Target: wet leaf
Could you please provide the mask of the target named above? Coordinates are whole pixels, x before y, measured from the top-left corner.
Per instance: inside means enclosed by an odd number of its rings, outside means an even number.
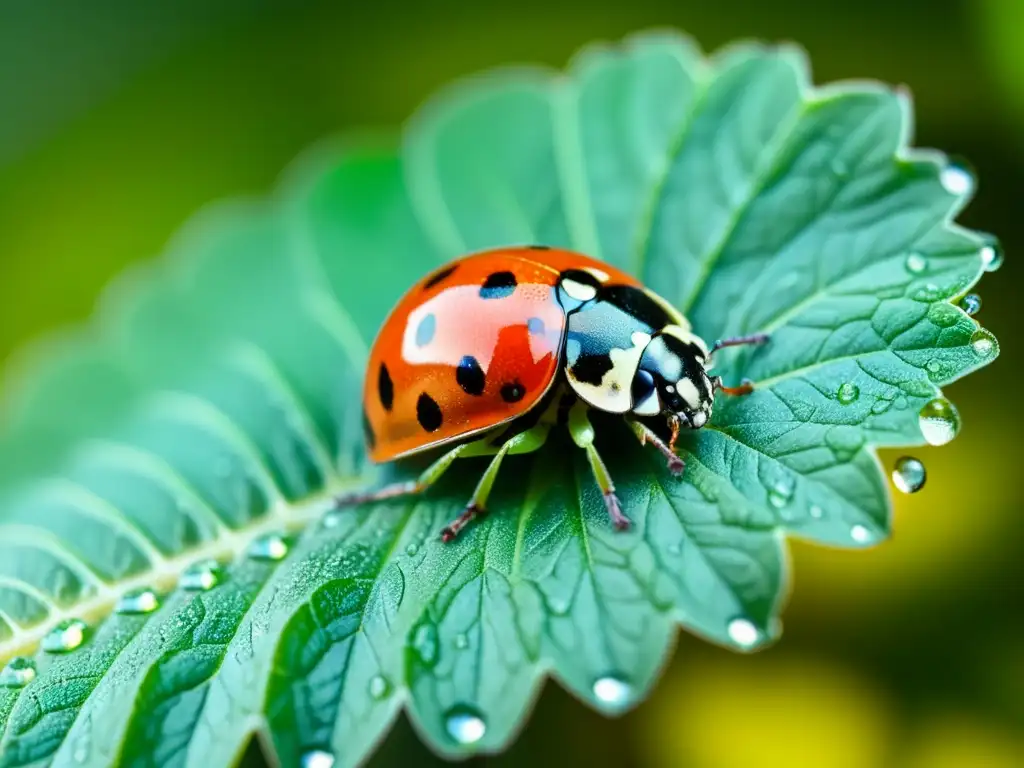
[[[0,443],[0,663],[19,657],[0,692],[0,763],[229,765],[258,730],[285,763],[353,765],[366,757],[404,705],[425,740],[446,756],[501,749],[513,738],[548,672],[590,704],[612,715],[636,705],[650,690],[678,626],[740,651],[774,641],[787,578],[781,533],[847,547],[876,543],[888,536],[890,502],[873,447],[923,444],[920,412],[933,413],[941,386],[994,359],[999,348],[957,304],[991,261],[991,243],[950,223],[971,192],[972,178],[939,156],[909,151],[907,97],[872,83],[813,89],[799,50],[745,45],[705,58],[684,38],[646,34],[618,46],[587,48],[564,73],[518,69],[456,86],[431,101],[410,123],[401,149],[348,144],[320,150],[299,162],[270,201],[219,205],[195,218],[159,262],[126,275],[105,296],[94,325],[34,350],[8,388],[6,428]],[[363,452],[359,395],[367,350],[387,310],[406,287],[430,269],[463,252],[517,242],[572,247],[633,271],[687,313],[704,338],[770,330],[770,345],[721,356],[726,381],[754,380],[754,395],[718,402],[711,426],[685,437],[686,475],[677,480],[613,418],[598,421],[599,441],[634,529],[613,532],[584,460],[560,434],[538,455],[509,458],[486,517],[447,547],[437,534],[468,498],[482,465],[468,460],[427,496],[325,515],[333,492],[377,479]]]

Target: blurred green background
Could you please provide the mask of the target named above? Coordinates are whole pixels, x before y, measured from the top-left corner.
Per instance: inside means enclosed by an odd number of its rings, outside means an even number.
[[[896,498],[895,538],[877,549],[849,554],[793,544],[795,584],[780,645],[745,658],[683,636],[654,698],[620,720],[606,721],[549,685],[524,734],[507,755],[479,762],[543,765],[813,766],[867,767],[1024,766],[1024,494],[1015,455],[1023,422],[1018,411],[1021,259],[1024,246],[1024,4],[1021,0],[862,0],[854,2],[635,0],[522,0],[513,4],[315,2],[311,0],[182,0],[150,4],[129,0],[11,0],[0,3],[0,353],[6,366],[15,348],[43,332],[87,317],[103,285],[129,262],[153,257],[188,215],[214,198],[267,193],[290,160],[315,141],[345,130],[397,126],[432,90],[450,79],[491,65],[531,61],[560,65],[583,43],[653,26],[680,27],[710,50],[738,36],[797,41],[809,49],[817,82],[864,76],[910,87],[917,107],[916,143],[967,157],[979,173],[980,189],[960,221],[1002,238],[1007,264],[979,286],[985,304],[979,319],[1002,341],[998,363],[946,391],[964,417],[961,436],[948,447],[913,450],[929,467],[929,485],[917,496]],[[403,721],[372,761],[375,766],[427,764],[432,760]],[[881,457],[890,468],[897,452]]]

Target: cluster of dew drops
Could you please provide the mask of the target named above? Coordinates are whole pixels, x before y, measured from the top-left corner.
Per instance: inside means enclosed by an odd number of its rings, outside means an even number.
[[[919,425],[926,442],[935,446],[946,445],[958,434],[961,419],[954,405],[945,398],[939,397],[928,402],[919,412]],[[896,460],[891,475],[894,486],[904,494],[912,494],[924,487],[927,477],[926,468],[920,460],[911,456],[902,456]],[[948,193],[961,197],[972,194],[976,184],[974,175],[966,165],[960,162],[951,162],[940,172],[940,181]],[[999,242],[992,237],[981,248],[979,254],[982,267],[986,272],[996,272],[1004,263],[1004,252]],[[981,362],[992,356],[996,349],[995,337],[988,331],[980,327],[971,337],[970,344],[973,353]],[[926,275],[930,266],[927,257],[918,253],[911,253],[906,257],[905,268],[914,278]],[[973,317],[982,309],[982,300],[976,293],[969,293],[960,298],[956,305],[967,315]],[[941,325],[955,323],[956,315],[943,303],[932,304],[929,317]],[[857,398],[856,385],[845,384],[840,387],[837,398],[841,403],[848,404]],[[920,291],[922,299],[938,299],[939,287],[928,282]],[[936,362],[928,364],[927,369],[930,374],[939,374],[942,366]],[[942,322],[948,316],[949,323]]]

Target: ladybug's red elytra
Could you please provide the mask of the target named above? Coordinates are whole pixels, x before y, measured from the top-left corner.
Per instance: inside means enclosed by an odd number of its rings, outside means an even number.
[[[421,492],[432,486],[458,457],[493,456],[464,512],[442,530],[442,540],[450,541],[483,510],[504,456],[533,452],[543,445],[552,427],[564,419],[575,443],[585,451],[615,528],[626,529],[630,522],[621,510],[611,477],[597,451],[588,414],[591,409],[623,415],[641,443],[654,445],[665,457],[672,472],[680,475],[685,467],[673,448],[680,428],[700,429],[710,420],[716,391],[737,395],[750,393],[752,386],[725,387],[719,377],[708,377],[712,354],[722,347],[764,343],[768,337],[762,334],[720,340],[709,348],[679,311],[628,274],[579,253],[539,246],[496,249],[459,258],[424,278],[405,294],[383,325],[370,353],[363,395],[365,436],[372,460],[385,463],[439,447],[451,447],[415,480],[337,498],[339,507]],[[666,443],[639,418],[666,417],[672,436]]]

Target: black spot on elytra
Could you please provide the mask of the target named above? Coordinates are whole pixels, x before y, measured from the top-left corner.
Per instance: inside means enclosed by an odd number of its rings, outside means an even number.
[[[415,335],[415,342],[418,347],[424,347],[432,341],[436,330],[436,318],[433,313],[429,313],[421,319],[417,327]]]
[[[378,381],[378,393],[381,403],[386,410],[391,411],[393,404],[394,392],[393,383],[386,365],[382,363],[379,370]]]
[[[442,412],[436,401],[425,392],[420,394],[417,403],[417,418],[419,423],[424,430],[428,432],[433,432],[441,427],[443,420]]]
[[[513,293],[517,285],[517,281],[515,276],[511,271],[494,272],[487,277],[480,290],[480,297],[484,299],[498,299],[506,297]]]
[[[600,354],[582,353],[570,370],[574,378],[583,383],[594,385],[600,385],[606,373],[613,369],[613,364],[608,354]]]
[[[454,273],[458,267],[458,263],[441,269],[430,276],[423,282],[423,289],[428,290],[442,282]]]
[[[516,381],[505,383],[501,389],[501,397],[507,402],[512,403],[520,401],[525,395],[526,391],[525,387],[517,380]]]
[[[376,445],[376,437],[368,418],[368,417],[364,410],[362,417],[362,424],[365,440],[367,445],[370,450],[374,449]]]
[[[486,382],[485,375],[476,358],[469,356],[464,356],[460,361],[456,371],[456,380],[460,387],[468,394],[474,396],[479,396],[483,394]]]
[[[527,322],[527,326],[528,332],[532,335],[542,335],[545,331],[545,323],[541,318],[535,317],[530,317]]]
[[[532,250],[536,250],[543,251],[550,250],[550,246],[539,244],[533,244],[528,246],[528,249]]]

